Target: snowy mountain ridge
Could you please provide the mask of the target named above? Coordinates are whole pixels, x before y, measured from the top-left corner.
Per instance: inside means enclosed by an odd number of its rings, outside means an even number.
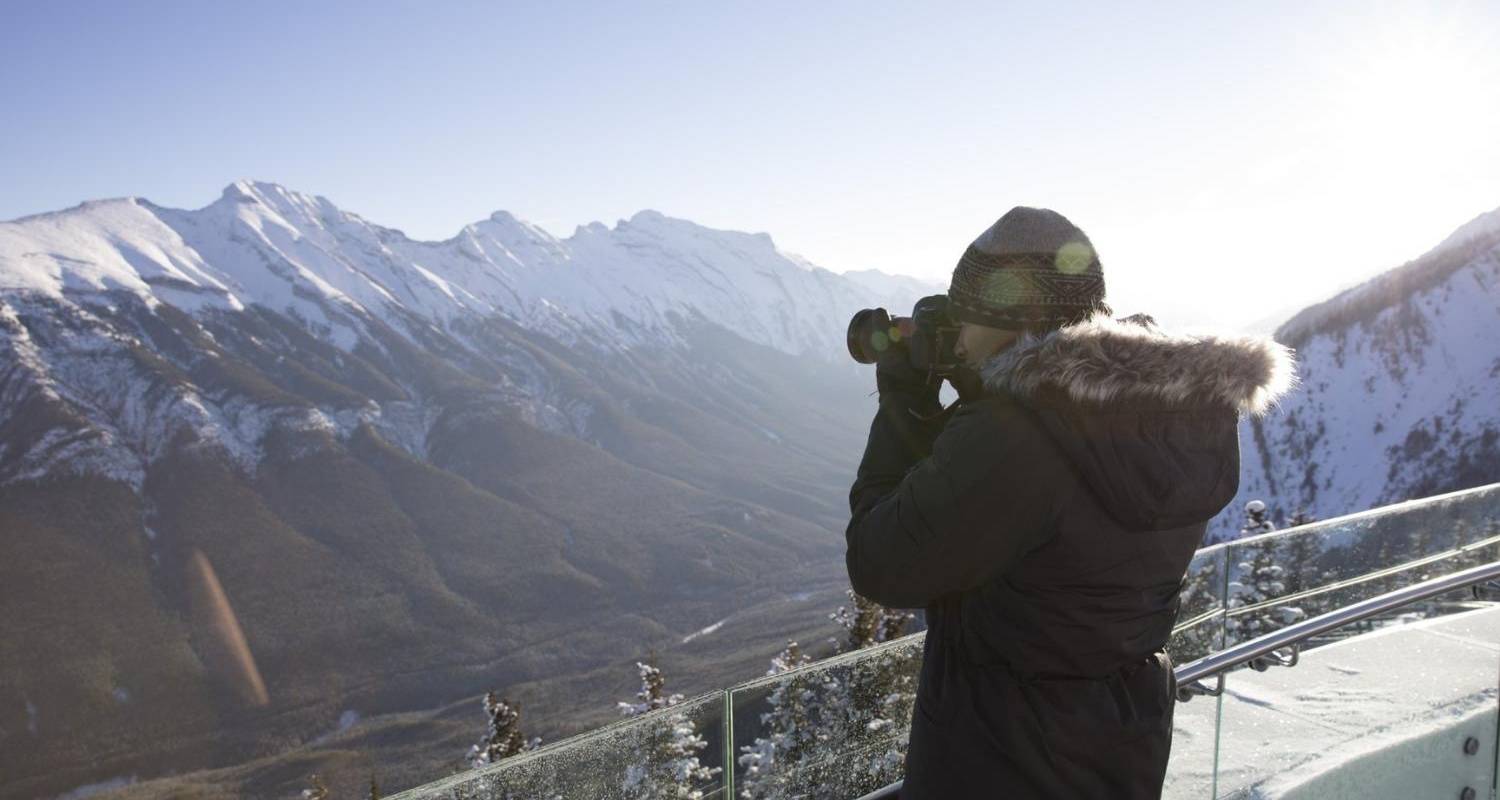
[[[101,291],[127,291],[151,303],[166,302],[192,312],[207,309],[242,310],[252,304],[290,313],[326,329],[343,348],[351,348],[361,332],[357,311],[402,328],[418,323],[446,328],[464,316],[501,314],[528,328],[571,337],[587,330],[606,343],[628,344],[674,337],[673,314],[722,321],[747,338],[792,353],[837,353],[848,314],[862,305],[892,300],[876,280],[840,276],[778,250],[768,235],[714,230],[645,210],[611,228],[593,222],[563,240],[502,210],[440,242],[417,241],[339,209],[328,200],[272,184],[242,181],[228,186],[216,202],[193,212],[165,208],[137,198],[88,202],[69,210],[0,223],[0,290],[25,290],[53,297]],[[913,282],[892,278],[886,285],[904,286]]]
[[[216,340],[240,332],[243,319],[268,312],[290,320],[339,351],[317,356],[336,372],[346,358],[391,360],[405,348],[437,352],[445,360],[480,361],[494,371],[486,391],[541,428],[589,440],[590,401],[565,396],[558,374],[516,337],[539,334],[567,348],[614,354],[635,347],[684,347],[694,325],[717,324],[748,341],[793,355],[842,360],[844,327],[853,311],[873,304],[901,308],[937,286],[872,272],[843,277],[778,250],[768,235],[712,230],[646,210],[612,228],[594,222],[562,240],[502,210],[439,243],[418,241],[344,211],[324,199],[265,183],[237,182],[202,210],[174,210],[134,198],[90,202],[0,225],[0,425],[17,420],[26,402],[44,402],[66,410],[35,436],[16,437],[0,457],[0,483],[38,478],[56,469],[109,476],[139,487],[148,465],[181,436],[218,447],[239,467],[253,471],[268,433],[280,430],[316,437],[344,437],[363,424],[419,458],[442,407],[420,379],[383,368],[392,396],[317,398],[288,385],[289,392],[258,393],[200,378],[204,360],[236,356],[276,360],[306,355],[313,342],[271,341],[251,335],[236,349]],[[176,333],[187,338],[174,349],[156,333],[174,309],[188,314]],[[486,341],[497,319],[514,327],[502,342]]]
[[[1213,523],[1211,538],[1233,538],[1243,517],[1243,504],[1252,498],[1267,501],[1275,518],[1286,518],[1302,509],[1321,519],[1403,500],[1500,481],[1500,312],[1500,213],[1500,209],[1476,218],[1425,255],[1299,313],[1278,328],[1274,338],[1297,351],[1301,384],[1270,416],[1241,425],[1242,477],[1239,498]]]

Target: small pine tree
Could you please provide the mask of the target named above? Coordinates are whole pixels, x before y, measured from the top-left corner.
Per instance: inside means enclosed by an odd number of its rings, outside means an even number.
[[[806,788],[792,770],[818,743],[818,731],[814,723],[814,679],[809,676],[800,676],[781,682],[768,698],[769,710],[760,716],[766,735],[743,747],[738,762],[745,770],[745,777],[739,782],[741,798],[766,800],[785,800]],[[767,676],[789,672],[811,662],[795,641],[790,641],[780,654],[772,658]]]
[[[1186,576],[1179,597],[1179,616],[1175,623],[1181,624],[1223,606],[1224,599],[1220,591],[1224,577],[1220,561],[1209,559],[1192,566]],[[1182,664],[1223,648],[1223,618],[1208,618],[1180,631],[1175,631],[1169,643],[1169,649],[1175,661]]]
[[[1278,562],[1286,566],[1283,576],[1286,594],[1292,594],[1323,589],[1337,580],[1337,572],[1318,568],[1325,551],[1324,541],[1321,536],[1312,532],[1301,531],[1279,538]],[[1328,592],[1320,592],[1297,601],[1297,607],[1307,616],[1316,616],[1336,608],[1337,599]],[[1295,522],[1295,515],[1292,524],[1308,524]],[[1308,517],[1308,522],[1315,521]]]
[[[648,731],[648,744],[641,756],[641,761],[628,768],[623,787],[631,796],[649,800],[702,800],[704,793],[699,787],[723,771],[718,767],[706,767],[700,763],[699,755],[707,746],[707,741],[697,733],[694,721],[683,710],[673,710]],[[655,664],[654,654],[650,663],[637,663],[641,686],[636,703],[622,702],[617,704],[624,716],[633,717],[661,709],[673,709],[683,701],[683,695],[665,693],[665,676]]]
[[[495,763],[502,759],[536,747],[540,744],[540,739],[526,740],[521,729],[521,704],[502,698],[495,692],[491,691],[483,698],[483,707],[489,721],[485,737],[471,748],[468,761],[475,768]]]
[[[329,796],[329,791],[318,774],[314,774],[309,777],[309,788],[302,790],[302,796],[303,800],[326,800]]]
[[[1240,531],[1241,536],[1252,536],[1275,531],[1275,524],[1271,521],[1265,502],[1258,500],[1251,500],[1245,505],[1246,520]]]
[[[369,787],[366,800],[380,800],[381,796],[380,790],[375,775],[371,774],[369,782]]]
[[[856,593],[851,589],[845,591],[853,606],[841,606],[828,617],[844,629],[843,639],[832,640],[839,652],[858,650],[872,646],[878,642],[881,626],[883,608],[878,604]]]
[[[673,706],[681,702],[684,697],[680,694],[666,695],[664,691],[665,681],[663,673],[654,663],[655,659],[654,654],[647,663],[636,662],[642,687],[636,695],[637,699],[636,703],[620,702],[616,704],[625,716],[632,717],[662,708]]]
[[[1276,562],[1275,552],[1277,541],[1273,539],[1250,545],[1250,557],[1237,565],[1240,578],[1229,583],[1228,607],[1232,613],[1235,609],[1267,602],[1286,595],[1285,569]],[[1257,609],[1241,614],[1232,614],[1225,620],[1230,645],[1257,637],[1303,618],[1307,615],[1299,606],[1282,605]]]
[[[901,637],[908,625],[915,621],[915,613],[890,609],[884,609],[880,633],[880,641],[885,642],[892,641]]]
[[[1316,522],[1317,518],[1304,509],[1300,508],[1295,511],[1291,517],[1286,520],[1286,527],[1290,528],[1310,524]]]
[[[841,606],[828,617],[844,629],[843,639],[832,639],[838,653],[863,649],[899,638],[907,625],[914,621],[915,615],[909,612],[888,609],[875,602],[864,597],[850,589],[845,592],[852,606]]]
[[[845,745],[865,745],[862,738],[887,730],[905,726],[915,697],[913,682],[898,659],[886,655],[861,662],[841,674],[827,673],[820,686],[816,738],[826,746],[835,748]],[[899,637],[907,624],[915,618],[912,613],[887,609],[848,589],[852,607],[839,607],[829,618],[844,629],[843,639],[832,639],[841,651],[865,649]],[[904,740],[899,740],[890,748],[872,753],[862,766],[871,780],[880,786],[900,778],[904,764]]]

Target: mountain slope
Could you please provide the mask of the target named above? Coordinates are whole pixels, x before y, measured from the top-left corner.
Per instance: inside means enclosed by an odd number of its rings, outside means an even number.
[[[525,686],[537,732],[553,737],[596,722],[611,709],[609,688],[577,681],[659,650],[692,690],[777,643],[819,621],[841,595],[844,494],[863,439],[870,377],[842,360],[844,323],[861,305],[911,305],[778,252],[767,236],[708,230],[646,211],[612,229],[592,225],[561,241],[502,212],[444,242],[415,242],[317,199],[267,184],[235,184],[206,209],[178,212],[135,199],[98,202],[0,225],[0,531],[0,587],[7,612],[0,624],[0,795],[32,797],[122,775],[151,776],[272,755],[332,730],[345,711],[367,716],[441,706],[494,687]],[[683,643],[689,634],[733,615],[742,627]]]
[[[1302,509],[1323,519],[1397,501],[1500,481],[1500,312],[1500,213],[1499,209],[1466,224],[1431,252],[1294,316],[1275,333],[1277,340],[1297,350],[1302,385],[1267,419],[1245,423],[1241,437],[1243,461],[1241,495],[1215,523],[1210,535],[1220,539],[1236,535],[1244,502],[1254,498],[1265,500],[1278,520]]]

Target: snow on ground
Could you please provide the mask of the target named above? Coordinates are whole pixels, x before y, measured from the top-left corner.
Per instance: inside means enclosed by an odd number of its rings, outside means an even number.
[[[137,776],[124,776],[81,786],[57,796],[54,800],[82,800],[129,786],[139,781]]]
[[[690,642],[697,638],[715,633],[719,629],[733,617],[726,617],[726,618],[714,623],[684,637],[681,641],[682,645]]]
[[[1177,707],[1172,758],[1164,798],[1210,798],[1217,740],[1218,796],[1250,798],[1365,798],[1458,797],[1465,785],[1486,791],[1492,781],[1500,674],[1500,608],[1489,608],[1358,636],[1307,652],[1296,667],[1235,671],[1228,678],[1221,712],[1212,697],[1200,697]],[[1464,755],[1463,742],[1473,735],[1483,744],[1479,754]]]

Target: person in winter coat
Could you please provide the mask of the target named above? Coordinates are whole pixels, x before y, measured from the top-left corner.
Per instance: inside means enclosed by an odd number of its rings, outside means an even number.
[[[1264,338],[1170,335],[1142,316],[1118,321],[1108,315],[1101,265],[1086,235],[1056,211],[1020,207],[1010,211],[966,249],[949,288],[950,313],[962,322],[957,354],[976,371],[972,381],[960,381],[960,401],[944,412],[937,386],[893,349],[877,363],[879,407],[850,497],[852,518],[847,530],[847,568],[854,591],[889,607],[926,609],[928,626],[901,798],[1159,798],[1167,764],[1176,686],[1165,645],[1175,619],[1186,569],[1211,520],[1236,494],[1239,472],[1238,417],[1265,410],[1293,381],[1290,351]]]

